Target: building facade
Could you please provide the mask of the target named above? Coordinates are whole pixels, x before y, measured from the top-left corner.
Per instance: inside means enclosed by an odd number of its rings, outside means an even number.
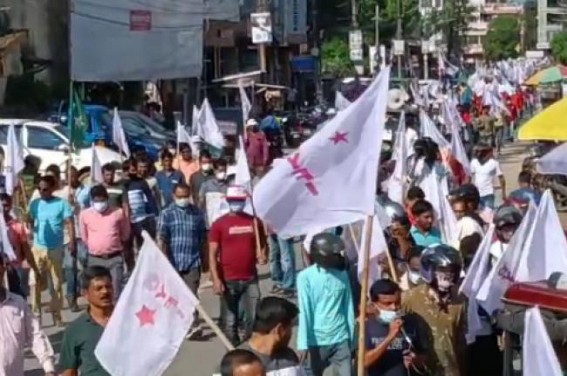
[[[563,25],[567,19],[567,1],[561,0],[537,0],[537,16],[538,20],[537,25],[537,49],[549,49],[551,40],[553,39],[554,34],[563,30]]]

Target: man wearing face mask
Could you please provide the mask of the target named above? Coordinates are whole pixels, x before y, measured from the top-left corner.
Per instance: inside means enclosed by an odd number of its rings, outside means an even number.
[[[124,260],[132,257],[126,253],[132,248],[126,246],[130,236],[130,224],[128,219],[124,213],[122,208],[117,208],[109,205],[109,196],[106,188],[101,185],[92,186],[90,193],[91,199],[91,207],[81,212],[79,219],[81,239],[86,246],[88,251],[87,262],[87,266],[101,266],[109,270],[112,277],[113,289],[115,293],[114,297],[116,301],[120,295],[124,270]]]
[[[224,195],[227,193],[228,183],[227,169],[228,165],[225,159],[220,158],[214,161],[213,166],[214,177],[205,181],[201,186],[199,192],[199,198],[198,205],[204,212],[208,214],[207,210],[207,206],[215,201],[217,201],[215,196]],[[207,218],[208,222],[208,226],[210,226],[212,221],[217,218]]]
[[[249,337],[252,330],[252,324],[260,294],[258,282],[256,264],[266,264],[265,244],[261,244],[258,250],[254,223],[254,217],[244,212],[247,195],[246,190],[240,186],[232,186],[227,189],[226,199],[230,208],[230,212],[220,217],[212,224],[209,234],[209,260],[214,292],[221,297],[221,321],[227,336],[236,346],[241,342],[238,330],[242,321],[246,325],[245,337]],[[262,232],[263,226],[260,222],[257,227],[259,232],[258,237],[262,241],[266,238]]]
[[[407,262],[404,266],[406,268],[401,276],[399,285],[402,291],[407,291],[422,284],[423,282],[420,271],[421,265],[420,261],[422,252],[425,248],[415,245],[410,248],[408,257]]]
[[[266,166],[269,158],[269,144],[266,135],[260,129],[258,122],[254,119],[249,119],[246,124],[247,138],[246,136],[245,144],[246,152],[249,165],[253,169],[257,166]]]
[[[200,169],[196,172],[191,175],[189,185],[191,189],[193,204],[198,206],[199,200],[199,193],[200,189],[204,182],[214,178],[213,167],[213,161],[210,153],[206,150],[202,150],[199,156],[199,163]]]
[[[370,297],[377,311],[376,317],[368,319],[366,323],[366,352],[364,361],[368,376],[407,376],[413,369],[422,367],[424,360],[423,341],[419,326],[415,316],[409,315],[402,317],[401,312],[401,289],[394,281],[383,279],[373,283],[370,290]]]
[[[431,375],[466,376],[466,342],[465,338],[466,328],[466,311],[464,299],[457,294],[457,285],[462,267],[462,261],[459,252],[450,246],[438,244],[427,247],[421,257],[421,276],[425,283],[406,292],[402,304],[402,310],[407,314],[415,314],[424,326],[425,332],[432,333],[425,347],[430,350],[427,357],[429,370]]]
[[[206,235],[206,229],[203,214],[196,206],[191,204],[190,188],[183,184],[177,184],[173,192],[173,202],[161,212],[158,223],[158,243],[160,248],[170,261],[173,267],[180,275],[191,291],[197,296],[201,274],[201,251]],[[194,326],[188,335],[188,339],[199,336],[202,331],[194,319]]]

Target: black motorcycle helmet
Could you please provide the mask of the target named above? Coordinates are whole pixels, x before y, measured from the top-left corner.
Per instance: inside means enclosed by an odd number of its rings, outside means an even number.
[[[427,284],[435,284],[435,271],[439,268],[452,268],[455,275],[455,283],[458,283],[458,281],[462,267],[462,259],[458,251],[452,247],[444,244],[435,244],[426,248],[422,254],[421,259],[421,274],[422,278]]]
[[[311,242],[310,251],[310,255],[312,262],[326,269],[330,269],[345,270],[346,266],[346,262],[344,254],[345,245],[342,239],[337,235],[329,233],[321,233],[314,236]]]
[[[499,229],[503,227],[508,225],[513,226],[519,226],[521,223],[523,218],[522,214],[515,206],[511,205],[503,205],[497,209],[494,215],[493,220],[496,229]]]

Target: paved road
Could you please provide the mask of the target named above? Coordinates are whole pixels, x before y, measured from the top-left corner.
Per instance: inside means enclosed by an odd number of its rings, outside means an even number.
[[[184,376],[189,375],[201,376],[210,375],[218,364],[225,351],[220,341],[208,330],[202,342],[184,342],[175,360],[164,376]],[[500,157],[503,171],[505,175],[509,192],[517,187],[517,176],[528,148],[528,144],[514,144],[504,148]],[[218,298],[213,295],[211,289],[205,289],[199,295],[203,306],[210,315],[214,318],[218,316],[219,307]],[[51,319],[47,316],[43,321],[54,348],[58,351],[62,338],[62,332],[52,326]],[[38,369],[38,363],[30,352],[26,358],[26,376],[39,376],[43,373]],[[263,294],[267,296],[271,286],[267,267],[261,267],[260,272],[260,286]],[[69,322],[78,316],[66,310],[64,314],[64,320]],[[301,259],[298,256],[298,268],[302,268]],[[46,294],[43,301],[48,299]],[[293,338],[292,344],[296,342]],[[136,348],[131,350],[135,352]]]

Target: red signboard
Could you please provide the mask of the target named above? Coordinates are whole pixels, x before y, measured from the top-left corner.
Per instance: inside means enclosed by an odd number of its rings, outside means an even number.
[[[130,10],[130,31],[150,31],[152,27],[152,17],[150,11],[142,10]]]

